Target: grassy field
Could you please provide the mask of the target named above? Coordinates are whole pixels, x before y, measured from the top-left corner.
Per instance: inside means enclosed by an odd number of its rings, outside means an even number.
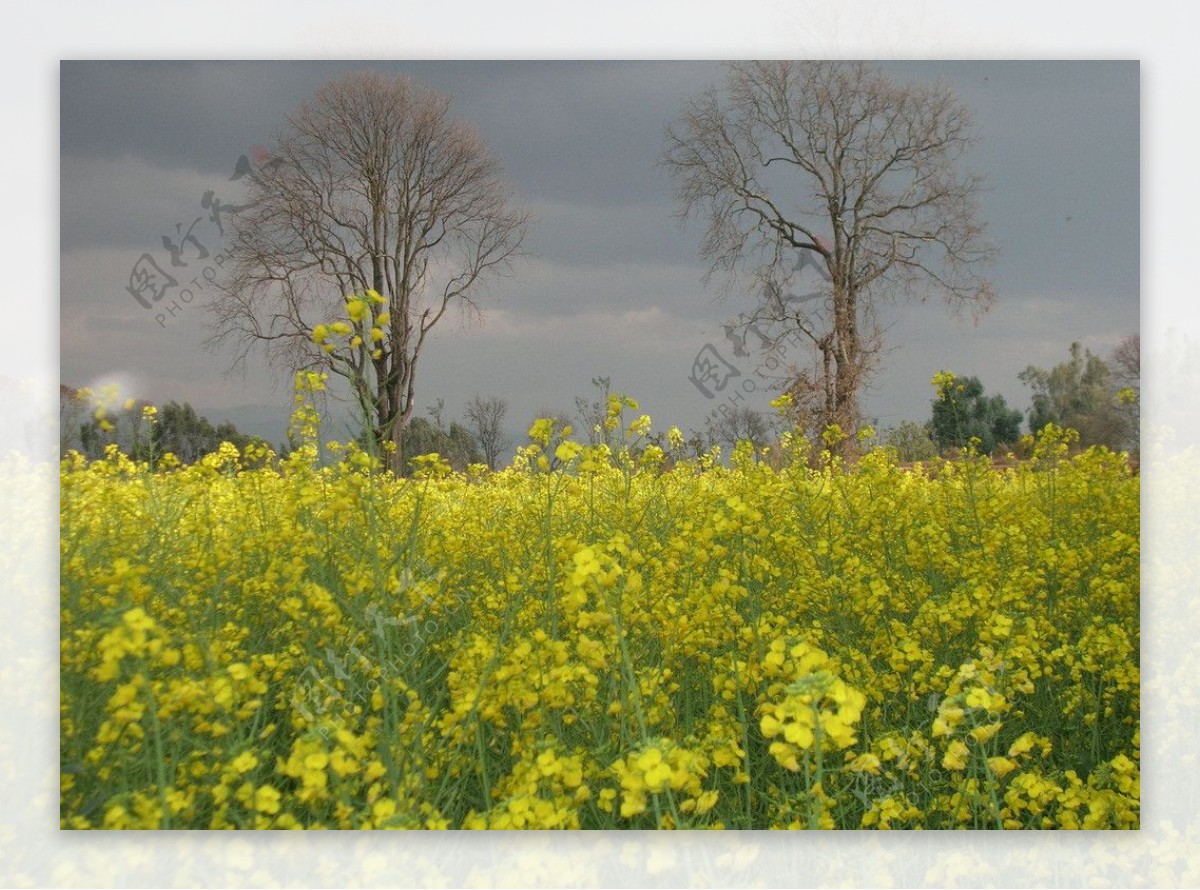
[[[617,400],[610,413],[618,453],[578,446],[542,420],[509,470],[455,474],[432,458],[409,480],[372,471],[372,459],[351,447],[322,467],[311,444],[286,457],[228,446],[193,466],[67,457],[61,468],[61,826],[75,828],[1139,828],[1139,480],[1122,456],[1095,449],[1072,456],[1052,429],[1016,467],[996,468],[979,456],[903,470],[883,451],[872,451],[849,470],[827,453],[817,470],[785,449],[775,467],[744,446],[729,461],[672,462],[670,453],[638,447],[649,421],[625,421],[633,400]]]

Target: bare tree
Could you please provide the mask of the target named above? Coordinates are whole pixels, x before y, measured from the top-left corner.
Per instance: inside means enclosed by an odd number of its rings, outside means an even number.
[[[575,396],[576,411],[581,431],[591,445],[605,444],[614,449],[615,442],[614,431],[608,429],[605,423],[607,417],[608,403],[611,387],[611,377],[595,377],[590,380],[599,393],[599,397],[593,401],[581,396]]]
[[[707,222],[701,253],[711,264],[708,275],[729,274],[731,284],[749,274],[762,298],[745,323],[778,342],[798,334],[814,349],[811,367],[793,366],[785,385],[816,426],[837,423],[850,431],[860,422],[860,398],[883,342],[874,311],[882,298],[941,296],[952,306],[984,311],[994,299],[990,285],[976,274],[977,264],[991,257],[977,213],[978,179],[959,170],[959,161],[972,142],[967,111],[946,85],[910,86],[895,84],[867,64],[838,62],[768,62],[730,65],[724,96],[712,89],[691,102],[683,118],[668,130],[663,162],[676,179],[682,222],[698,216]],[[814,292],[798,294],[791,289],[809,266],[820,279]]]
[[[529,217],[511,209],[498,164],[474,129],[449,115],[449,98],[404,78],[358,71],[328,83],[288,121],[271,158],[254,176],[250,204],[233,217],[227,278],[214,305],[214,345],[231,344],[235,350],[234,367],[243,367],[250,349],[262,344],[271,363],[293,370],[321,367],[346,379],[362,413],[368,443],[395,443],[390,466],[403,468],[403,432],[413,414],[418,364],[429,333],[453,304],[469,314],[477,313],[477,286],[507,268],[520,249]]]
[[[497,462],[501,454],[512,445],[512,441],[507,435],[504,429],[504,422],[508,409],[507,401],[499,397],[484,398],[476,394],[467,405],[465,411],[466,425],[483,453],[485,461],[490,469],[494,471],[497,467]]]
[[[709,413],[705,421],[706,433],[710,445],[719,445],[732,449],[741,441],[749,441],[757,450],[769,444],[773,433],[769,420],[760,412],[748,406],[722,407]]]

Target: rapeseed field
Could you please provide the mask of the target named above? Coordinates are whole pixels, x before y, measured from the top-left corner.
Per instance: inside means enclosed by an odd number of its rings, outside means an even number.
[[[1139,828],[1139,480],[1124,457],[1099,449],[1069,454],[1070,433],[1048,427],[1023,461],[1002,469],[976,454],[907,468],[878,448],[847,468],[827,448],[813,467],[798,435],[769,456],[740,446],[729,459],[679,460],[643,439],[650,426],[632,399],[612,397],[607,420],[622,448],[580,446],[550,420],[538,421],[509,469],[455,473],[435,457],[422,458],[413,477],[395,478],[356,446],[333,446],[334,462],[318,461],[317,417],[302,391],[296,421],[306,443],[283,459],[264,448],[226,446],[189,467],[164,456],[138,463],[113,449],[97,462],[71,453],[61,463],[61,824],[63,828],[1065,829]]]

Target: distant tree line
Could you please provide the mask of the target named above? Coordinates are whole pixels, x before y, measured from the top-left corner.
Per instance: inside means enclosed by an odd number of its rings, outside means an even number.
[[[1016,447],[1025,429],[1034,435],[1051,423],[1078,431],[1080,448],[1099,445],[1136,454],[1139,446],[1140,337],[1136,334],[1125,337],[1107,360],[1076,343],[1071,344],[1067,360],[1047,370],[1030,365],[1018,377],[1031,391],[1031,404],[1026,412],[1010,407],[1002,395],[989,395],[978,376],[956,376],[952,385],[943,387],[931,404],[931,418],[922,424],[908,419],[881,433],[878,443],[895,450],[901,462],[923,461],[968,446],[988,455]],[[703,430],[693,430],[685,442],[685,450],[694,457],[718,445],[727,451],[741,441],[750,441],[758,450],[775,442],[783,430],[777,416],[743,405],[714,410],[706,419]],[[576,398],[581,421],[591,419],[600,403]],[[814,441],[819,441],[821,430],[814,428],[802,430]],[[593,382],[607,392],[607,379],[599,378]]]
[[[60,454],[74,449],[89,459],[103,458],[108,445],[115,444],[120,451],[138,460],[171,453],[183,464],[191,464],[216,451],[222,442],[230,442],[242,450],[251,443],[267,444],[262,439],[240,432],[233,423],[214,424],[186,402],[154,406],[149,401],[129,399],[119,405],[114,394],[96,394],[63,385],[60,389]],[[483,464],[495,470],[512,442],[504,427],[509,405],[503,398],[475,396],[468,404],[462,422],[451,420],[447,426],[443,401],[428,409],[429,418],[413,417],[404,444],[406,473],[411,458],[437,452],[460,472],[472,464]],[[275,450],[282,457],[298,444],[288,439]]]
[[[1072,342],[1067,360],[1047,370],[1030,365],[1017,376],[1032,391],[1031,406],[1025,415],[1008,407],[1002,395],[987,396],[978,377],[956,378],[953,385],[944,387],[932,406],[932,419],[922,427],[912,422],[904,422],[886,434],[883,443],[896,448],[903,461],[923,460],[950,448],[962,448],[973,442],[979,451],[990,454],[1002,447],[1012,447],[1020,438],[1022,420],[1027,421],[1029,433],[1036,434],[1050,424],[1077,430],[1082,449],[1099,444],[1115,451],[1139,452],[1140,336],[1135,333],[1123,339],[1108,360]]]
[[[1072,342],[1067,360],[1047,370],[1030,365],[1018,377],[1031,391],[1031,405],[1025,413],[1009,406],[1003,396],[987,394],[983,382],[976,376],[954,376],[952,383],[941,386],[931,405],[931,418],[923,424],[908,420],[882,432],[876,442],[895,450],[900,461],[915,462],[969,446],[987,455],[1017,446],[1024,425],[1035,434],[1051,423],[1078,431],[1080,448],[1099,445],[1136,454],[1139,446],[1140,340],[1137,334],[1125,338],[1107,360]],[[184,464],[196,462],[228,440],[242,450],[258,438],[240,433],[232,423],[213,424],[186,403],[168,402],[149,421],[143,413],[150,403],[130,400],[122,406],[97,412],[95,401],[64,385],[61,391],[61,450],[77,450],[92,460],[102,456],[110,442],[137,459],[171,452]],[[514,443],[505,426],[510,406],[503,397],[475,395],[466,406],[461,420],[447,420],[443,400],[426,409],[429,417],[412,417],[404,441],[404,472],[410,472],[412,458],[437,452],[458,472],[474,464],[497,470]],[[728,453],[739,442],[748,441],[758,450],[778,442],[785,426],[780,417],[743,405],[712,411],[702,429],[683,436],[682,456],[698,457],[718,445]],[[601,376],[592,380],[597,398],[575,398],[576,415],[544,410],[537,415],[555,418],[558,427],[571,425],[578,440],[615,447],[620,436],[604,424],[611,380]],[[668,446],[663,432],[648,435],[642,445]],[[296,443],[282,443],[278,452],[285,455]],[[803,430],[818,442],[819,430]]]
[[[60,386],[60,449],[63,454],[73,449],[90,459],[101,458],[110,444],[138,461],[172,452],[183,464],[190,464],[217,450],[222,442],[230,442],[241,450],[259,438],[241,433],[232,423],[212,424],[206,417],[199,415],[189,403],[180,404],[172,401],[159,408],[146,401],[130,399],[120,404],[105,404],[106,399],[66,386]],[[153,416],[146,415],[147,407],[153,410]]]

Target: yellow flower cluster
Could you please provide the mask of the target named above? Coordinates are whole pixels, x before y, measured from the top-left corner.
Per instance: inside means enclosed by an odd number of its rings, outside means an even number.
[[[707,773],[709,761],[705,755],[674,744],[668,739],[654,739],[613,766],[613,772],[619,780],[622,794],[620,812],[621,818],[630,819],[646,811],[648,795],[653,799],[655,811],[670,809],[673,824],[677,822],[680,813],[702,815],[712,809],[718,798],[718,791],[702,791],[701,783]],[[658,822],[663,823],[663,812],[657,812]]]
[[[830,457],[816,470],[798,457],[770,464],[749,448],[735,448],[732,462],[679,460],[677,434],[643,449],[649,426],[632,399],[615,395],[606,406],[614,447],[577,445],[568,429],[538,420],[512,468],[458,475],[432,456],[408,479],[386,474],[351,445],[320,464],[314,397],[325,381],[309,373],[300,377],[296,423],[306,444],[282,460],[262,446],[243,453],[229,445],[194,466],[137,463],[113,450],[96,462],[69,454],[61,464],[61,826],[68,828],[1138,828],[1140,787],[1139,479],[1121,456],[1095,449],[1072,456],[1068,434],[1051,431],[1032,447],[1032,459],[1002,470],[973,455],[908,471],[879,449],[848,468]],[[347,301],[345,321],[326,326],[327,343],[380,324],[380,305],[369,295]]]
[[[347,295],[344,300],[347,321],[340,320],[326,324],[318,324],[313,327],[310,335],[313,342],[327,355],[342,354],[349,356],[360,351],[374,360],[383,359],[388,328],[391,320],[389,312],[385,311],[386,299],[376,291],[368,289],[363,295]]]
[[[797,677],[784,688],[783,699],[762,705],[761,732],[766,739],[774,739],[769,748],[771,755],[785,768],[795,772],[800,769],[798,758],[813,748],[839,750],[852,746],[856,740],[854,725],[861,719],[866,697],[830,672],[828,658],[821,650],[802,642],[788,648],[782,640],[774,640],[764,661],[767,673]]]

